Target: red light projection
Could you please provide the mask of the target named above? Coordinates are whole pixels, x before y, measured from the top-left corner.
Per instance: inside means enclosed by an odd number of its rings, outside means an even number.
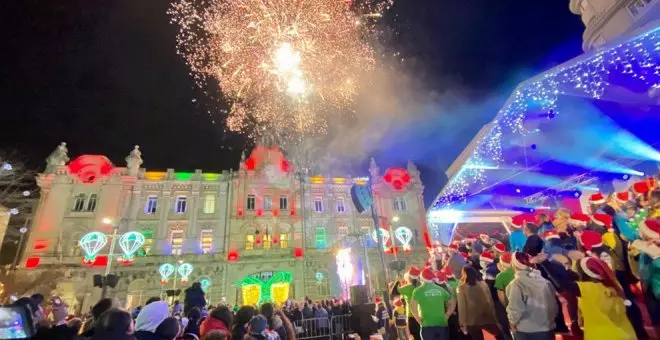
[[[93,183],[101,177],[108,174],[114,167],[107,157],[100,155],[82,155],[69,163],[68,167],[70,174],[77,176],[83,183]]]
[[[96,256],[93,262],[87,261],[86,262],[83,256],[82,263],[85,265],[95,267],[103,267],[107,266],[108,260],[108,256],[106,255],[100,255]]]
[[[301,248],[294,248],[294,256],[297,258],[302,258],[303,256],[303,249]]]
[[[411,178],[406,169],[400,168],[388,168],[383,176],[383,180],[391,185],[395,190],[399,191],[403,190],[407,188],[411,181]]]
[[[26,261],[25,268],[28,269],[35,269],[39,266],[40,262],[40,258],[38,257],[29,257],[31,258],[27,258]]]
[[[238,260],[239,256],[237,251],[235,250],[230,250],[228,254],[228,261],[230,262],[234,262]]]
[[[270,165],[274,165],[277,169],[283,173],[288,173],[292,171],[292,166],[278,147],[268,147],[261,145],[257,145],[252,151],[249,157],[244,162],[246,168],[251,171],[262,169]]]

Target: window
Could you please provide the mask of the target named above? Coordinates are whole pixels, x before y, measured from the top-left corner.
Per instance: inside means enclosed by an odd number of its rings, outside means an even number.
[[[286,196],[280,196],[279,200],[279,204],[280,210],[288,210],[288,197]]]
[[[80,194],[76,196],[72,210],[72,211],[77,212],[82,211],[84,208],[86,195],[84,194]]]
[[[186,212],[187,202],[187,197],[183,196],[177,196],[175,203],[174,210],[175,214],[183,214]]]
[[[273,201],[271,196],[264,196],[263,204],[263,208],[265,211],[269,211],[272,210],[273,206]]]
[[[87,211],[94,211],[96,207],[97,203],[97,199],[98,195],[96,194],[91,194],[88,199],[87,202],[86,212]]]
[[[202,230],[201,233],[201,247],[202,253],[207,254],[211,252],[212,248],[212,243],[213,239],[212,230]]]
[[[280,234],[280,241],[279,239],[280,248],[288,248],[289,236],[288,234]]]
[[[213,214],[215,211],[216,202],[215,201],[215,195],[211,194],[206,194],[204,200],[204,207],[203,212],[207,214]]]
[[[345,212],[345,203],[343,198],[338,198],[336,201],[336,210],[338,213],[342,213]]]
[[[254,241],[255,239],[253,234],[247,234],[245,240],[245,249],[254,249]]]
[[[323,212],[323,202],[321,198],[315,198],[314,201],[314,208],[315,212],[319,213]]]
[[[272,235],[267,233],[263,235],[263,248],[266,249],[270,249],[272,246]]]
[[[144,213],[147,214],[155,214],[157,207],[157,203],[158,199],[156,195],[151,195],[147,197],[146,203],[144,209]]]
[[[316,244],[316,248],[322,249],[327,248],[326,236],[326,232],[325,228],[321,227],[317,227],[316,230],[315,238]]]
[[[251,211],[255,210],[256,200],[255,196],[253,195],[248,195],[247,200],[247,210],[251,210]]]
[[[171,252],[172,255],[180,255],[182,254],[182,250],[184,237],[184,232],[182,231],[172,231],[171,236],[171,245],[172,249]]]
[[[396,211],[406,211],[407,209],[407,205],[405,199],[402,197],[394,197],[392,203],[393,201],[393,210]]]

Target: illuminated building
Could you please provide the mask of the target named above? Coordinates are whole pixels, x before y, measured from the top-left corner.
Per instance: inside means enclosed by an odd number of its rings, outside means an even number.
[[[496,229],[506,234],[506,222],[511,216],[521,212],[532,213],[563,207],[575,211],[586,210],[590,194],[597,192],[610,193],[628,190],[634,179],[657,171],[657,164],[660,160],[660,138],[654,128],[660,124],[660,107],[658,101],[660,82],[660,6],[657,1],[639,0],[613,1],[571,0],[570,11],[581,15],[585,28],[583,39],[583,54],[519,84],[504,105],[480,131],[447,172],[449,180],[428,210],[429,229],[434,241],[449,242],[457,230],[462,235]],[[463,233],[460,229],[478,229]]]
[[[118,227],[118,235],[134,230],[144,235],[144,243],[132,262],[113,261],[111,272],[120,276],[119,284],[109,292],[132,307],[142,304],[150,297],[159,295],[162,290],[187,287],[171,266],[160,267],[164,264],[190,263],[194,268],[187,282],[204,282],[211,302],[216,305],[223,296],[230,303],[243,303],[242,294],[268,288],[268,295],[284,297],[290,281],[288,296],[298,299],[308,296],[314,299],[340,295],[334,253],[356,235],[365,234],[375,289],[384,289],[383,283],[378,281],[380,262],[371,234],[373,223],[371,212],[357,213],[349,191],[354,183],[369,185],[367,177],[343,177],[299,176],[277,147],[257,146],[248,157],[241,160],[238,171],[206,172],[199,170],[184,172],[172,170],[156,171],[143,169],[141,155],[137,147],[126,159],[127,167],[118,167],[102,155],[82,155],[69,161],[66,146],[62,145],[50,156],[47,168],[37,179],[42,194],[21,262],[21,270],[45,270],[64,264],[68,273],[56,290],[74,309],[86,311],[100,297],[100,289],[92,287],[92,275],[104,273],[110,241],[90,260],[85,263],[83,251],[78,243],[83,235],[96,230],[111,236],[113,225]],[[422,198],[423,187],[416,167],[410,162],[406,168],[391,169],[381,172],[373,161],[370,170],[378,216],[383,216],[381,227],[396,229],[405,225],[412,232],[410,252],[399,251],[399,258],[420,264],[426,259],[425,214]],[[94,248],[90,237],[85,239],[86,248]],[[386,254],[387,262],[394,260],[393,254]]]

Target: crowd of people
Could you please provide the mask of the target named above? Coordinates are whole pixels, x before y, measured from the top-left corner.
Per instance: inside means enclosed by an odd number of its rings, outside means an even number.
[[[572,339],[619,340],[660,338],[660,191],[654,178],[633,184],[630,191],[604,195],[600,193],[589,196],[590,214],[582,214],[560,209],[552,213],[522,214],[512,218],[508,239],[497,240],[485,234],[469,235],[446,246],[435,247],[423,268],[411,267],[402,281],[394,284],[392,289],[394,316],[391,324],[396,328],[388,333],[399,338],[411,336],[416,340],[463,339],[484,339],[484,331],[499,339],[555,339],[556,334]]]
[[[660,338],[660,191],[654,178],[634,184],[630,191],[605,195],[598,193],[590,196],[590,214],[575,213],[562,209],[551,213],[522,214],[512,218],[508,238],[499,240],[486,234],[472,235],[455,240],[450,245],[431,248],[429,260],[422,267],[411,266],[402,280],[391,284],[391,302],[376,296],[373,314],[374,334],[384,340],[397,339],[415,340],[484,339],[485,332],[500,340],[553,339],[558,335],[573,339],[600,340],[604,339],[619,340]],[[39,294],[18,299],[12,305],[28,310],[36,329],[35,339],[70,340],[241,340],[293,340],[320,335],[327,339],[338,336],[331,330],[333,317],[352,313],[350,302],[336,299],[314,302],[308,299],[301,302],[286,301],[281,307],[267,301],[259,306],[230,306],[224,303],[209,307],[200,283],[195,283],[185,291],[185,303],[174,302],[172,306],[155,296],[133,311],[122,310],[116,300],[105,298],[96,303],[85,317],[71,317],[66,305],[56,296],[47,301]],[[315,332],[312,336],[301,326],[311,319]]]
[[[208,305],[200,283],[196,282],[186,290],[183,304],[175,301],[170,305],[156,296],[147,300],[144,306],[139,306],[131,311],[121,308],[118,299],[104,298],[97,302],[86,315],[77,317],[69,313],[68,306],[56,295],[46,302],[42,294],[17,299],[12,306],[23,308],[29,312],[35,334],[30,338],[42,340],[235,340],[296,340],[297,334],[305,336],[302,320],[314,319],[313,328],[322,331],[318,335],[330,336],[329,327],[332,316],[350,314],[350,302],[336,299],[313,302],[307,298],[302,302],[286,301],[281,307],[267,301],[257,306],[229,306],[224,300],[217,306]]]

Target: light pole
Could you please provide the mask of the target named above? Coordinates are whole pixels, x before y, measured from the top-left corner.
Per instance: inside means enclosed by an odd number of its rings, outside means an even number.
[[[108,276],[110,273],[112,265],[112,260],[114,255],[114,251],[116,243],[118,230],[119,228],[119,224],[113,224],[113,219],[105,217],[107,218],[103,218],[103,223],[107,225],[112,225],[113,230],[108,258],[105,270],[103,281],[101,296],[103,298],[107,297],[108,287]]]
[[[372,201],[371,207],[372,217],[374,222],[374,226],[377,237],[377,246],[383,273],[382,276],[384,288],[384,299],[387,309],[391,311],[388,283],[389,282],[388,277],[387,270],[384,257],[383,248],[383,239],[380,234],[379,229],[380,227],[378,215],[376,209],[376,202],[374,192],[375,179],[374,176],[370,176],[369,182]]]
[[[17,249],[14,258],[12,265],[12,270],[16,270],[19,256],[20,255],[25,233],[28,231],[27,226],[30,218],[28,216],[25,221],[23,227],[19,228],[20,236],[20,237]]]

